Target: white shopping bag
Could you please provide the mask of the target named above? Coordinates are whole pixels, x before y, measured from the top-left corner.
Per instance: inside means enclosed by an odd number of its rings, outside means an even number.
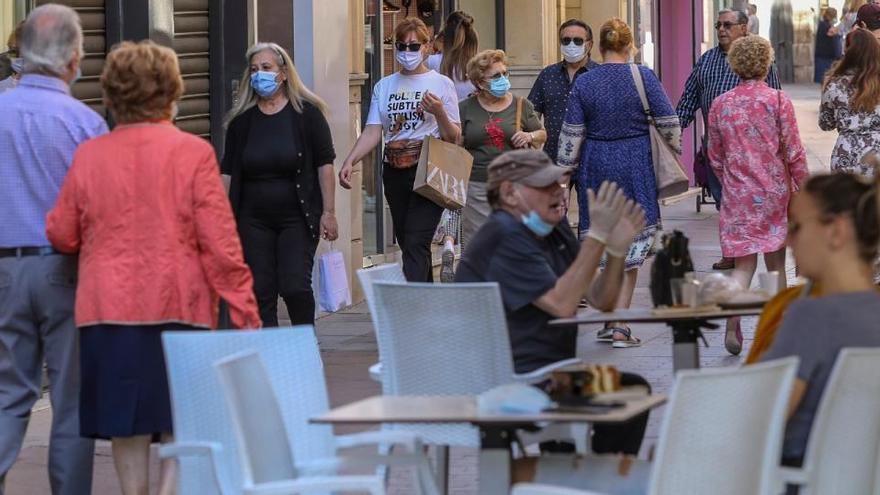
[[[331,251],[320,256],[319,261],[319,274],[320,278],[319,297],[319,304],[321,309],[328,312],[334,312],[351,305],[351,294],[348,282],[348,278],[343,256],[340,251]]]

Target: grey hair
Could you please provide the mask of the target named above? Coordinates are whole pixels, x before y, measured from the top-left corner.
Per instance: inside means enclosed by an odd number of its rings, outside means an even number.
[[[29,14],[22,28],[22,34],[18,44],[24,61],[24,73],[40,73],[55,76],[62,76],[67,70],[67,65],[78,55],[83,54],[83,37],[80,19],[77,13],[69,7],[56,4],[46,4],[35,9]]]
[[[731,9],[723,9],[718,12],[718,18],[725,14],[735,14],[737,17],[737,22],[740,24],[747,24],[749,20],[749,17],[747,13],[741,10]]]

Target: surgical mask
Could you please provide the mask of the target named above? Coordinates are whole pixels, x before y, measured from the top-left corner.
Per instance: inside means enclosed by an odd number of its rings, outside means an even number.
[[[489,87],[489,92],[494,96],[499,98],[505,96],[509,90],[511,86],[511,84],[508,77],[503,75],[498,77],[491,80]]]
[[[585,54],[586,46],[586,42],[578,47],[573,41],[566,45],[561,45],[561,49],[564,59],[568,63],[576,63],[580,61],[584,58]]]
[[[406,51],[397,51],[396,58],[401,67],[408,71],[415,71],[423,61],[423,56],[421,51],[412,52]]]
[[[251,75],[250,82],[251,86],[260,97],[267,98],[273,95],[277,90],[280,84],[277,80],[277,73],[269,71],[257,71]]]
[[[547,236],[554,230],[554,225],[544,221],[536,210],[528,206],[528,205],[517,188],[516,192],[522,202],[530,211],[526,214],[521,214],[521,220],[525,227],[529,229],[535,235],[542,238]]]
[[[72,80],[70,81],[69,86],[73,86],[82,76],[82,72],[81,67],[78,67]]]
[[[11,59],[11,65],[12,71],[19,74],[23,72],[23,58],[19,57]]]

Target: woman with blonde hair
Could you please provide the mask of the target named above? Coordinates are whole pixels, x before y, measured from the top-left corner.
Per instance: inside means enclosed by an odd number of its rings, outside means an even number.
[[[468,78],[476,83],[477,89],[475,94],[459,103],[459,111],[462,124],[462,146],[472,154],[474,159],[468,189],[467,202],[462,211],[462,244],[467,243],[488,218],[492,211],[487,198],[487,170],[490,163],[503,152],[515,149],[539,148],[546,139],[546,133],[530,101],[523,97],[516,96],[511,93],[506,53],[501,50],[484,50],[471,59],[468,65]]]
[[[236,218],[246,261],[253,271],[255,292],[264,326],[278,326],[278,296],[284,300],[292,324],[314,324],[315,300],[312,288],[312,271],[315,252],[320,239],[335,240],[339,234],[335,214],[335,172],[333,166],[335,155],[330,129],[326,117],[327,107],[323,100],[303,85],[287,52],[275,43],[257,43],[245,53],[248,64],[239,89],[238,101],[226,118],[227,130],[221,173],[230,176],[229,195]]]
[[[792,102],[783,92],[769,87],[765,81],[774,57],[769,41],[760,37],[751,36],[735,40],[728,53],[729,65],[741,80],[739,86],[715,99],[708,117],[709,160],[722,185],[725,200],[721,205],[719,229],[723,256],[735,258],[735,267],[732,275],[745,290],[749,288],[757,266],[758,253],[762,255],[768,271],[779,273],[779,287],[786,288],[785,266],[788,206],[792,197],[809,175],[804,148],[800,140]],[[741,353],[743,340],[739,318],[730,318],[727,323],[725,347],[733,356]]]
[[[175,105],[184,90],[175,52],[148,41],[138,43],[124,42],[108,54],[101,79],[105,103],[117,123],[112,132],[84,143],[77,150],[56,204],[46,218],[46,232],[55,250],[79,255],[75,318],[80,334],[80,435],[89,438],[109,438],[122,494],[146,495],[149,491],[150,443],[172,441],[172,415],[161,336],[163,331],[217,328],[218,295],[228,303],[232,322],[240,328],[260,328],[260,321],[253,293],[251,274],[244,262],[229,204],[225,197],[213,148],[205,140],[176,128],[171,121]],[[158,494],[175,493],[174,460],[162,460]]]
[[[849,171],[871,177],[875,172],[863,158],[870,153],[880,153],[880,45],[869,30],[859,29],[850,34],[850,44],[842,60],[833,66],[824,82],[819,113],[819,127],[827,131],[836,130],[839,134],[831,156],[831,169],[837,171]]]
[[[353,166],[383,141],[385,143],[382,174],[385,195],[391,212],[394,234],[402,251],[403,271],[408,281],[417,282],[432,281],[431,242],[443,211],[442,207],[414,192],[413,187],[423,140],[428,135],[455,144],[460,136],[458,100],[452,80],[445,76],[427,68],[424,62],[429,47],[430,35],[424,22],[417,18],[409,17],[400,22],[394,29],[395,58],[400,67],[399,71],[383,78],[374,85],[369,113],[363,131],[343,164],[339,174],[340,183],[345,188],[351,188]]]
[[[639,234],[628,252],[620,254],[626,258],[624,282],[617,308],[629,308],[640,268],[647,259],[656,234],[660,228],[660,212],[652,160],[649,126],[654,125],[673,149],[680,150],[680,123],[663,86],[649,67],[633,65],[631,61],[635,51],[632,29],[620,19],[614,18],[605,22],[600,29],[599,47],[605,63],[577,77],[568,100],[568,107],[559,139],[558,163],[576,168],[575,177],[580,215],[578,230],[581,237],[590,235],[590,222],[587,190],[597,190],[603,181],[616,182],[629,198],[637,202],[645,210],[646,226]],[[619,348],[638,346],[640,342],[624,322],[609,323],[596,337]],[[634,66],[643,85],[653,120],[653,125],[646,116],[633,72]]]

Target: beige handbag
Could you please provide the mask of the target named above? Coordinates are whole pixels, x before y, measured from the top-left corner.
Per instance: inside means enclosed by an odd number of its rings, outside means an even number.
[[[686,192],[689,186],[689,179],[682,166],[681,157],[666,141],[657,129],[646,95],[642,77],[637,64],[630,64],[633,79],[641,100],[642,106],[649,123],[649,132],[651,145],[653,166],[655,175],[658,200]]]

